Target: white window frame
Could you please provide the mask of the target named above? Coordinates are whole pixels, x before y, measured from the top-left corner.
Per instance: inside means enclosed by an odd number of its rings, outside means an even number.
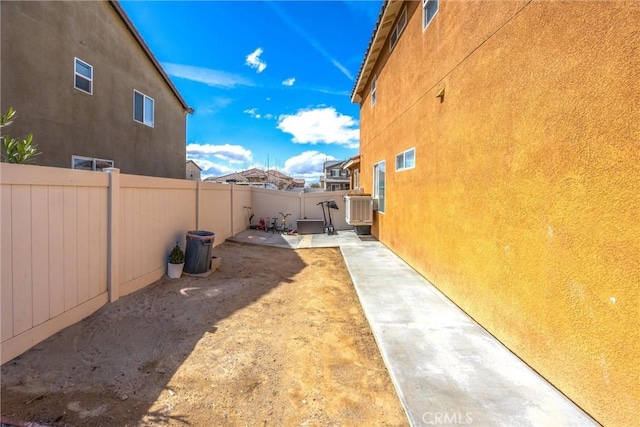
[[[71,166],[72,169],[78,169],[85,170],[80,168],[76,168],[76,161],[78,160],[90,162],[92,163],[92,169],[90,170],[97,171],[101,171],[105,168],[102,167],[98,168],[98,162],[105,162],[111,164],[105,167],[114,167],[114,161],[105,159],[94,158],[82,156],[72,155],[72,159]]]
[[[135,122],[140,123],[153,128],[155,123],[155,101],[154,99],[135,89],[134,88],[133,101],[133,118]],[[142,121],[136,119],[136,94],[142,95]],[[150,100],[152,103],[152,113],[150,122],[147,122],[147,114],[146,110],[147,100]]]
[[[406,7],[404,7],[400,15],[397,23],[390,35],[389,51],[392,51],[394,47],[397,43],[403,31],[406,27],[407,21],[407,16]]]
[[[373,198],[378,200],[378,212],[384,214],[386,209],[386,161],[381,161],[373,165]],[[385,176],[384,181],[384,185],[379,189],[380,181],[380,168],[382,167]],[[382,202],[379,201],[382,200]]]
[[[432,21],[433,21],[439,10],[439,0],[422,0],[422,22],[423,32],[424,32]],[[435,3],[436,5],[436,11],[433,15],[430,20],[427,21],[427,5],[430,3]]]
[[[93,94],[93,66],[86,62],[74,56],[74,63],[73,67],[74,73],[74,88],[84,93],[91,95]],[[85,66],[89,68],[91,76],[89,77],[77,72],[77,67],[78,63]],[[86,90],[77,86],[77,81],[76,83],[77,78],[85,80],[89,82],[89,91]]]
[[[377,75],[374,75],[372,80],[371,89],[371,104],[372,106],[375,105],[376,101],[376,93],[377,79]]]
[[[413,169],[415,168],[415,147],[412,148],[404,151],[400,153],[395,156],[396,160],[395,164],[397,173],[399,171],[403,171]],[[413,152],[413,164],[409,166],[406,165],[406,156],[408,152]],[[401,160],[402,165],[398,168],[398,161]]]
[[[330,170],[330,176],[335,178],[336,177],[340,177],[341,175],[340,170],[334,168]]]
[[[360,176],[359,169],[355,169],[353,172],[353,189],[360,188],[359,184],[360,184],[359,180]]]

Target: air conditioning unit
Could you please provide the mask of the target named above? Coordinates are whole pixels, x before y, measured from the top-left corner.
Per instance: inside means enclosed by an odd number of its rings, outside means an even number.
[[[345,196],[346,216],[346,222],[350,225],[358,226],[365,225],[371,225],[373,221],[373,200],[371,196]]]

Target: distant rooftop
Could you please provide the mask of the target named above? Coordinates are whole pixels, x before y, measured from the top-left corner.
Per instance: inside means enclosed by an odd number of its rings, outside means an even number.
[[[246,170],[216,177],[210,177],[205,179],[205,181],[223,183],[273,183],[277,188],[282,190],[305,186],[305,179],[296,179],[274,169],[267,170],[263,170],[256,168]]]

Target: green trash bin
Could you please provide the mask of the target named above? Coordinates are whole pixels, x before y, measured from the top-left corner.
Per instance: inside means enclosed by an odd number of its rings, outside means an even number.
[[[208,271],[211,259],[211,251],[215,237],[215,233],[209,231],[199,230],[187,231],[186,238],[185,261],[184,272],[190,274],[201,274]]]

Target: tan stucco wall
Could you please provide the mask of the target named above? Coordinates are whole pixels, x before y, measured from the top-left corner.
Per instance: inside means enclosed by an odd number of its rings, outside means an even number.
[[[372,232],[544,377],[604,425],[640,425],[640,296],[640,85],[640,3],[604,1],[462,2],[441,0],[439,13],[423,34],[418,2],[409,3],[409,23],[390,57],[387,45],[377,64],[377,104],[372,108],[367,86],[361,106],[361,181],[367,193],[372,191],[372,164],[386,159],[386,213],[376,215]],[[416,150],[416,169],[395,173],[395,155],[414,146]],[[444,87],[444,102],[435,96]]]
[[[1,68],[1,106],[3,113],[11,105],[18,111],[18,118],[7,131],[19,137],[31,131],[42,155],[36,158],[35,164],[69,168],[73,155],[115,160],[115,166],[125,173],[185,179],[186,115],[184,109],[110,5],[103,1],[73,2],[12,2],[1,3]],[[155,100],[155,126],[152,128],[133,121],[133,92],[134,88]],[[74,89],[74,56],[93,66],[94,76],[93,96]]]

